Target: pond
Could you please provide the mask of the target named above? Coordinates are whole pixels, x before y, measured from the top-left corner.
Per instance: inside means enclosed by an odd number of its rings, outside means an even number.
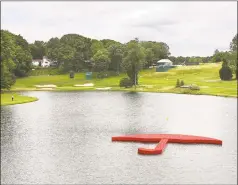
[[[93,184],[172,184],[176,183],[187,184],[191,183],[204,184],[236,184],[237,170],[237,99],[207,96],[146,93],[109,92],[24,92],[23,94],[37,97],[40,101],[18,105],[5,106],[1,108],[1,184],[33,184],[37,183],[44,184],[78,184],[82,183]],[[147,156],[136,154],[139,147],[153,148],[156,144],[149,144],[125,142],[111,142],[111,137],[126,134],[137,134],[140,133],[186,134],[211,137],[223,140],[223,146],[202,144],[196,145],[168,144],[162,155]]]

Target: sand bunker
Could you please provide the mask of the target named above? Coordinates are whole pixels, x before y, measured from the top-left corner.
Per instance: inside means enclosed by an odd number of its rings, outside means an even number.
[[[95,88],[98,90],[108,90],[112,88],[110,87],[107,87],[103,88]]]
[[[210,88],[207,86],[200,86],[200,88]]]
[[[40,88],[40,90],[53,90],[53,88]]]
[[[174,86],[168,86],[160,88],[160,90],[169,90],[174,88]]]
[[[35,85],[35,87],[42,88],[54,88],[58,86],[51,84],[47,85]]]
[[[140,87],[153,88],[155,86],[153,85],[140,85]]]
[[[219,79],[215,79],[217,80],[205,80],[205,82],[218,82],[222,80]]]
[[[86,84],[79,84],[73,85],[76,87],[93,87],[95,85],[92,83],[88,83]]]

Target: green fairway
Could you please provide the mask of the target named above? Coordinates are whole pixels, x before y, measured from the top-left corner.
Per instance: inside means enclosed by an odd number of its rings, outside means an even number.
[[[151,69],[145,70],[139,73],[139,85],[136,89],[136,91],[149,92],[161,92],[174,93],[197,94],[203,94],[221,96],[228,96],[237,97],[237,80],[225,81],[221,81],[219,77],[219,70],[221,67],[221,63],[212,63],[210,64],[204,64],[197,66],[183,66],[172,69],[167,72],[155,72],[155,69]],[[101,79],[96,79],[88,80],[88,82],[85,78],[85,73],[76,73],[74,79],[70,79],[68,75],[54,75],[50,76],[46,75],[40,76],[32,76],[24,78],[18,79],[14,85],[11,90],[49,90],[47,89],[36,88],[35,85],[45,85],[50,84],[58,86],[50,90],[69,91],[92,90],[96,90],[96,88],[111,87],[110,91],[111,90],[130,91],[135,91],[134,87],[126,89],[119,87],[119,82],[121,78],[126,77],[126,75],[122,74],[118,76]],[[195,84],[199,86],[201,90],[194,90],[175,88],[176,83],[177,79],[184,81],[185,85]],[[79,84],[84,84],[86,83],[92,83],[95,85],[92,87],[74,87],[74,85]]]
[[[36,101],[38,100],[37,98],[33,97],[24,96],[14,93],[1,93],[1,106],[6,105],[20,104],[25,103]],[[12,102],[12,95],[14,96],[14,100]]]

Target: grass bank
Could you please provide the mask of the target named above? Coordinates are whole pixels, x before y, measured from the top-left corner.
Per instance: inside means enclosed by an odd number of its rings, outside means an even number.
[[[38,100],[37,98],[33,97],[23,96],[16,93],[1,93],[1,106],[8,105],[20,104],[25,103],[36,101]],[[14,100],[12,102],[12,95],[14,96]]]
[[[237,97],[237,80],[225,81],[221,81],[219,77],[219,70],[221,67],[221,63],[214,63],[210,64],[205,64],[197,66],[183,66],[172,69],[167,72],[155,72],[155,69],[150,69],[140,72],[139,77],[139,85],[136,89],[132,88],[125,89],[119,87],[119,82],[121,78],[126,77],[125,73],[118,76],[110,77],[102,79],[85,80],[85,73],[76,73],[74,79],[70,79],[68,75],[55,75],[47,76],[49,75],[34,76],[18,79],[15,84],[11,89],[12,91],[37,90],[44,90],[67,91],[85,91],[98,90],[95,88],[99,88],[110,87],[111,89],[107,91],[126,91],[149,92],[171,93],[192,94],[199,94],[219,96],[232,97]],[[191,90],[187,89],[175,88],[175,86],[177,79],[185,81],[185,85],[194,84],[198,85],[200,88],[200,90]],[[57,86],[51,89],[40,88],[34,87],[37,85],[46,85],[48,84],[52,84]],[[95,85],[92,87],[74,87],[74,85],[79,84],[84,84],[86,83],[92,83]]]

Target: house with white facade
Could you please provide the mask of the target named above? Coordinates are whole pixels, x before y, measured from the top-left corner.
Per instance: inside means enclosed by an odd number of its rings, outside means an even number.
[[[42,61],[42,59],[33,59],[32,61],[32,65],[35,66],[39,66],[39,65]]]
[[[51,62],[45,55],[42,60],[41,66],[44,67],[49,67]]]
[[[43,59],[33,59],[32,64],[34,65],[32,66],[37,66],[46,67],[55,66],[57,63],[57,61],[53,61],[49,59],[45,56],[44,55]]]

